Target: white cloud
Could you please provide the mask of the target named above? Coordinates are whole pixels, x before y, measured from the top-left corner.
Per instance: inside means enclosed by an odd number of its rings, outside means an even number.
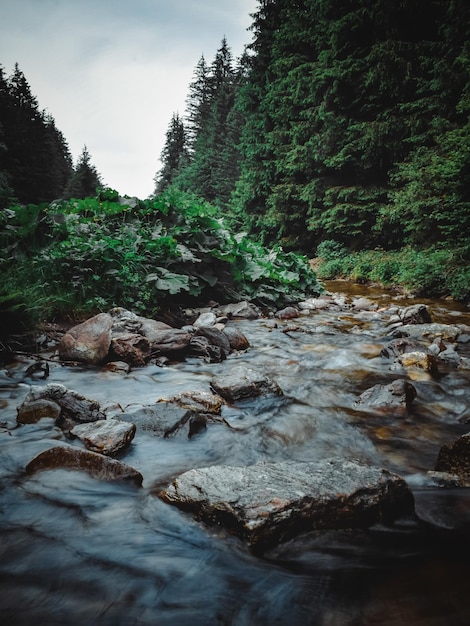
[[[95,165],[107,184],[124,194],[146,197],[153,191],[153,178],[159,165],[159,156],[165,140],[165,134],[173,112],[184,113],[187,90],[195,66],[201,54],[210,62],[225,35],[235,56],[240,55],[252,36],[245,30],[251,22],[249,15],[256,9],[257,0],[133,0],[2,0],[3,30],[0,42],[0,61],[8,75],[12,71],[14,63],[18,62],[41,106],[51,113],[67,141],[75,160],[86,143]]]

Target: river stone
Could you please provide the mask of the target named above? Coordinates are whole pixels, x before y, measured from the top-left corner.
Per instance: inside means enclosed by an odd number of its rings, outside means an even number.
[[[135,367],[142,367],[150,360],[151,354],[149,340],[141,334],[133,333],[126,333],[113,336],[110,348],[110,354],[113,360],[123,361]]]
[[[70,329],[61,339],[58,346],[59,355],[62,360],[83,362],[89,364],[99,364],[107,357],[111,342],[111,330],[113,323],[113,319],[108,313],[101,313]]]
[[[247,301],[240,301],[242,302],[233,303],[220,307],[219,314],[225,315],[229,318],[252,319],[258,319],[261,315],[259,308],[253,304]]]
[[[77,423],[92,422],[102,419],[106,419],[105,415],[102,411],[99,402],[92,400],[86,398],[75,391],[69,390],[63,385],[54,383],[50,383],[44,387],[31,387],[29,392],[17,410],[18,414],[22,414],[28,411],[28,406],[33,403],[39,400],[45,400],[50,401],[56,404],[60,407],[60,413],[56,420],[56,424],[66,432],[70,431]]]
[[[218,346],[221,350],[225,358],[230,352],[230,343],[229,338],[225,335],[223,331],[214,326],[210,327],[206,326],[202,326],[197,329],[195,336],[198,337],[202,336],[208,339],[211,345]]]
[[[230,350],[241,351],[246,350],[250,347],[250,343],[246,337],[239,329],[231,325],[227,325],[223,330],[223,332],[229,340]]]
[[[299,313],[297,309],[294,307],[290,306],[280,310],[275,313],[276,318],[285,320],[292,319],[299,317]]]
[[[223,399],[218,395],[208,392],[195,390],[197,391],[185,391],[168,399],[162,399],[161,402],[166,402],[174,404],[182,408],[201,413],[205,413],[213,415],[220,415],[222,407],[224,403]]]
[[[414,352],[408,352],[402,355],[398,360],[401,365],[406,369],[413,368],[418,368],[432,375],[437,375],[438,371],[438,366],[436,357],[434,355],[421,351],[416,351]]]
[[[25,470],[28,475],[42,470],[63,469],[84,470],[91,474],[92,476],[101,480],[123,480],[135,483],[137,485],[141,485],[143,481],[142,475],[132,467],[121,462],[91,451],[78,449],[71,446],[58,446],[49,449],[41,453],[32,459],[27,465]]]
[[[245,467],[213,466],[190,470],[177,477],[159,496],[166,502],[195,513],[196,517],[210,524],[220,524],[249,543],[252,548],[263,549],[285,541],[301,533],[313,530],[361,527],[366,527],[378,522],[389,522],[396,518],[413,512],[413,497],[404,480],[399,476],[383,469],[341,459],[328,459],[315,462],[264,462]]]
[[[135,424],[138,430],[146,431],[157,436],[164,437],[169,437],[183,431],[183,429],[189,429],[191,419],[194,415],[193,411],[176,405],[170,402],[161,401],[155,404],[137,407],[135,410],[127,411],[121,415],[116,415],[114,419],[119,419],[119,421],[128,422]]]
[[[359,396],[356,405],[363,405],[374,408],[389,410],[408,410],[417,394],[415,387],[410,383],[403,379],[397,379],[389,384],[378,384],[368,389]]]
[[[17,409],[17,423],[30,424],[38,422],[41,418],[51,418],[55,420],[59,418],[61,411],[61,407],[56,402],[45,399],[40,399],[29,402],[23,402]]]
[[[283,392],[277,383],[263,374],[241,366],[233,368],[229,373],[212,380],[210,384],[213,391],[229,402],[233,402],[262,395],[283,395]]]
[[[217,320],[215,313],[211,311],[207,311],[200,314],[193,324],[194,328],[207,327],[213,326],[216,324]]]
[[[176,329],[171,328],[153,331],[150,340],[152,356],[169,355],[186,350],[189,346],[192,334],[182,329]]]
[[[101,420],[92,423],[76,425],[71,431],[71,434],[81,440],[89,450],[109,456],[113,455],[125,448],[129,445],[135,436],[136,428],[135,424],[119,421],[115,419]]]
[[[438,323],[431,323],[429,324],[411,324],[402,326],[395,331],[393,335],[400,336],[407,336],[431,342],[440,337],[444,340],[455,342],[460,334],[461,330],[458,326]]]
[[[446,444],[441,447],[435,469],[436,471],[454,474],[470,482],[470,433],[466,433],[458,438],[453,444]]]
[[[422,343],[415,339],[407,337],[400,337],[393,340],[385,345],[380,351],[380,355],[388,358],[395,357],[399,357],[404,354],[410,352],[427,352],[427,350]]]

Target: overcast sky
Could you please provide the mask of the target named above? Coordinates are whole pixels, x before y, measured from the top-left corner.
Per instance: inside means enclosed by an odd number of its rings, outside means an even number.
[[[168,126],[173,112],[184,114],[186,98],[195,67],[201,55],[211,63],[224,35],[236,59],[253,37],[248,29],[252,21],[250,15],[258,6],[257,0],[0,0],[1,15],[0,62],[8,77],[18,63],[42,109],[50,113],[67,141],[75,163],[85,144],[91,155],[91,159],[107,185],[123,194],[145,198],[153,192],[155,175]]]

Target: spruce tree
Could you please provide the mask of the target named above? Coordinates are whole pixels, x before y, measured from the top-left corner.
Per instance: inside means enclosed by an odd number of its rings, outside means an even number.
[[[189,156],[185,126],[178,113],[174,113],[168,128],[166,135],[166,141],[161,153],[161,157],[162,167],[157,174],[155,178],[156,187],[155,188],[155,193],[160,193],[165,189],[170,186],[181,171],[188,164]]]
[[[84,147],[73,172],[67,184],[64,195],[65,199],[75,198],[80,199],[96,195],[97,191],[103,188],[103,184],[101,176],[95,167],[91,162],[91,158],[86,146]]]

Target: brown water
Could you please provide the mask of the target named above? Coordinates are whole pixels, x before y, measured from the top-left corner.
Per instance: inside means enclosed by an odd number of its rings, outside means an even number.
[[[348,312],[318,311],[271,329],[265,320],[236,322],[252,343],[249,351],[216,365],[193,359],[167,367],[147,366],[122,377],[96,368],[52,366],[48,381],[22,380],[27,363],[18,363],[0,373],[0,625],[215,625],[388,625],[451,626],[470,623],[470,596],[467,589],[470,573],[470,489],[438,489],[425,474],[434,466],[440,446],[469,430],[470,371],[442,367],[438,379],[422,376],[412,381],[418,392],[410,416],[398,418],[355,409],[354,402],[363,389],[404,375],[378,354],[386,341],[383,321],[367,314],[358,316]],[[250,464],[263,459],[309,461],[333,456],[355,458],[386,467],[403,475],[414,491],[417,513],[424,522],[404,521],[390,527],[305,534],[259,557],[253,556],[242,542],[217,528],[208,528],[154,496],[157,488],[188,468],[217,464]],[[143,489],[99,481],[83,473],[62,470],[46,471],[26,478],[22,470],[31,458],[64,437],[49,419],[15,428],[16,409],[31,385],[58,382],[102,403],[147,404],[185,390],[208,390],[211,378],[240,363],[264,371],[279,383],[285,394],[284,400],[261,399],[225,409],[224,416],[237,430],[216,423],[198,437],[161,440],[140,432],[122,459],[144,474]],[[435,321],[470,324],[470,312],[460,305],[427,301]],[[370,297],[386,307],[392,299],[386,294],[340,283],[327,287]],[[470,357],[470,344],[459,344],[459,352]],[[286,334],[285,325],[300,327]]]

